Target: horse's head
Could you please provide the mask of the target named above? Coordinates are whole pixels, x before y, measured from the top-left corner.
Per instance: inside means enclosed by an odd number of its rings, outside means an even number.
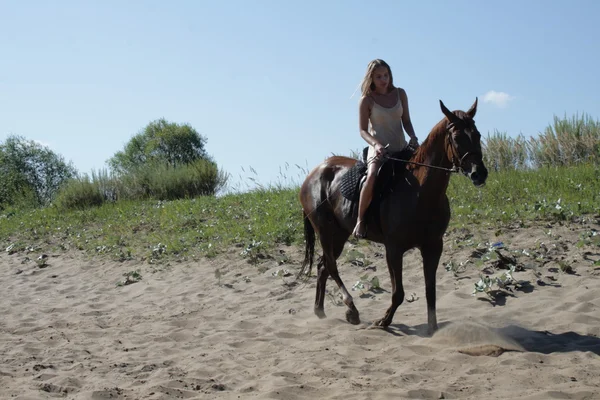
[[[474,119],[477,109],[477,97],[475,102],[467,112],[461,111],[457,111],[451,112],[440,99],[440,104],[442,111],[447,118],[447,126],[446,149],[448,158],[452,163],[454,167],[459,169],[463,174],[470,178],[475,186],[481,186],[485,184],[488,175],[488,171],[483,162],[481,146],[481,136],[476,126]]]

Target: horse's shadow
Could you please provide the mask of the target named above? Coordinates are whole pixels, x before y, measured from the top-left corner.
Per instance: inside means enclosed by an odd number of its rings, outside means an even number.
[[[431,337],[428,333],[428,324],[423,324],[412,326],[404,325],[406,324],[392,324],[387,327],[382,329],[395,336],[416,336],[424,338]],[[451,324],[451,322],[440,322],[438,325],[438,329],[442,329],[447,326]]]
[[[503,328],[496,329],[496,331],[502,335],[511,339],[520,345],[524,349],[529,352],[535,352],[544,354],[576,352],[576,351],[587,352],[591,352],[600,356],[600,338],[592,335],[584,335],[571,331],[559,333],[553,333],[549,331],[535,331],[514,325],[510,325]]]
[[[583,335],[572,331],[559,333],[555,333],[548,331],[540,331],[532,330],[514,325],[510,325],[500,328],[488,328],[493,332],[516,343],[528,352],[547,354],[555,353],[582,352],[591,352],[600,356],[600,338],[592,335]],[[397,336],[418,336],[424,338],[430,337],[427,332],[428,324],[422,324],[411,327],[403,324],[392,324],[386,330],[391,334]],[[446,321],[439,323],[439,330],[443,329],[448,326],[453,322]]]

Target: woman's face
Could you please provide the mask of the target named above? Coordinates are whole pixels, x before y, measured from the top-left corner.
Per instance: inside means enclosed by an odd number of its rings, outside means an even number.
[[[381,66],[376,68],[374,72],[372,78],[377,92],[383,93],[387,93],[387,89],[389,84],[390,78],[389,73],[387,67]]]

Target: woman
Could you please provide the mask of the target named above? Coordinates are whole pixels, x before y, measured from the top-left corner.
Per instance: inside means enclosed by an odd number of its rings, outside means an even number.
[[[368,64],[367,70],[361,85],[362,94],[359,105],[359,121],[360,135],[369,145],[367,160],[368,164],[366,180],[362,188],[359,201],[359,212],[357,222],[353,232],[354,237],[364,238],[366,234],[366,228],[363,218],[372,198],[375,179],[382,160],[381,156],[388,152],[395,152],[403,150],[407,146],[405,131],[410,136],[410,145],[415,148],[419,145],[410,118],[407,95],[404,89],[395,87],[393,83],[393,77],[390,66],[382,59],[375,59]]]

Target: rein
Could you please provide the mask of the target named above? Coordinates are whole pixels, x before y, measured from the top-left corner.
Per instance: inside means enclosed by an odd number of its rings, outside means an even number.
[[[431,168],[443,170],[451,173],[455,173],[459,172],[459,168],[458,170],[454,164],[452,168],[449,168],[441,167],[437,166],[428,164],[420,163],[408,160],[391,157],[387,156],[382,156],[388,159],[396,161],[400,161],[408,163],[426,167]]]
[[[433,165],[429,164],[419,163],[414,161],[403,159],[396,158],[385,155],[383,157],[391,160],[404,162],[429,168],[437,169],[445,171],[451,173],[456,173],[460,172],[462,163],[464,159],[470,152],[465,153],[462,157],[457,157],[456,150],[452,138],[451,134],[451,130],[454,126],[451,122],[446,129],[447,134],[446,139],[447,146],[451,146],[452,156],[452,168],[447,168]],[[455,162],[455,157],[460,159],[458,163]],[[448,140],[450,137],[450,141]]]

